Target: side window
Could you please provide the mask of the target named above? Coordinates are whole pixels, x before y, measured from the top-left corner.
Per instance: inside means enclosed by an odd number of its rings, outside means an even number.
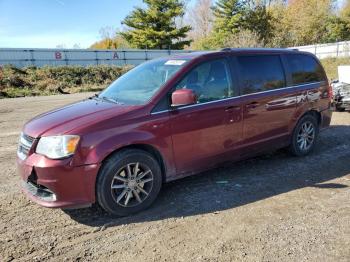
[[[230,76],[229,65],[225,59],[219,59],[200,64],[189,72],[176,87],[176,89],[180,89],[184,88],[191,89],[195,92],[198,98],[198,103],[200,103],[218,100],[232,96],[231,78]]]
[[[285,76],[280,57],[279,55],[257,55],[255,56],[238,56],[237,59],[240,66],[240,73],[242,89],[242,94],[247,94],[282,88],[286,86]]]
[[[326,80],[321,66],[313,57],[306,55],[286,55],[287,59],[292,76],[292,81],[293,85],[305,84],[308,83],[324,81]]]

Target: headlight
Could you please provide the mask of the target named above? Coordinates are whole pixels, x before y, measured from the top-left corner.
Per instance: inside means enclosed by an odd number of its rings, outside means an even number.
[[[41,137],[36,148],[36,153],[44,155],[52,159],[58,159],[62,158],[67,157],[74,154],[75,151],[80,138],[78,137],[80,136],[72,135],[65,135],[61,136],[55,136]]]

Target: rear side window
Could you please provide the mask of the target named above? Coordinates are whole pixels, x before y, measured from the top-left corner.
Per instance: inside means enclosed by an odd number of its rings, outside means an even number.
[[[282,88],[286,86],[285,76],[280,57],[279,55],[261,55],[259,56],[238,56],[237,59],[240,66],[240,74],[241,82],[242,94],[247,94]]]
[[[304,55],[286,55],[289,66],[292,78],[293,85],[297,85],[316,82],[325,81],[326,79],[323,70],[321,66],[312,56]]]

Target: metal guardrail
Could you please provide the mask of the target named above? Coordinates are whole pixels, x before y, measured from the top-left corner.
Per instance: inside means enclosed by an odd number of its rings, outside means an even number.
[[[342,42],[331,43],[323,44],[319,44],[303,46],[291,47],[292,48],[297,49],[301,51],[304,51],[309,52],[314,54],[319,58],[321,59],[331,57],[350,57],[350,41],[344,41]]]
[[[39,67],[47,65],[53,66],[68,65],[80,65],[84,66],[105,64],[110,65],[127,65],[125,64],[137,65],[145,61],[159,57],[175,54],[194,52],[190,50],[145,50],[129,49],[121,50],[117,49],[113,50],[74,49],[44,49],[14,48],[0,48],[0,65],[11,64],[18,67],[33,66],[37,66]],[[350,41],[343,42],[340,42],[328,44],[321,44],[305,46],[291,47],[291,48],[312,53],[320,58],[333,57],[350,57]]]
[[[39,66],[37,67],[48,65],[52,66],[69,65],[80,65],[84,66],[105,64],[112,65],[125,65],[127,64],[136,65],[151,59],[177,54],[193,52],[188,50],[109,50],[75,49],[32,49],[10,48],[0,48],[0,65],[11,64],[18,67],[33,66]]]

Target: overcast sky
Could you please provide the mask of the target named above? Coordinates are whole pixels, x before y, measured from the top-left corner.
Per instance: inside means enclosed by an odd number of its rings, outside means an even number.
[[[105,26],[121,27],[121,22],[130,11],[136,6],[142,6],[142,0],[0,0],[0,47],[16,47],[39,48],[54,48],[60,45],[71,49],[75,44],[85,49],[100,39],[99,30]]]

